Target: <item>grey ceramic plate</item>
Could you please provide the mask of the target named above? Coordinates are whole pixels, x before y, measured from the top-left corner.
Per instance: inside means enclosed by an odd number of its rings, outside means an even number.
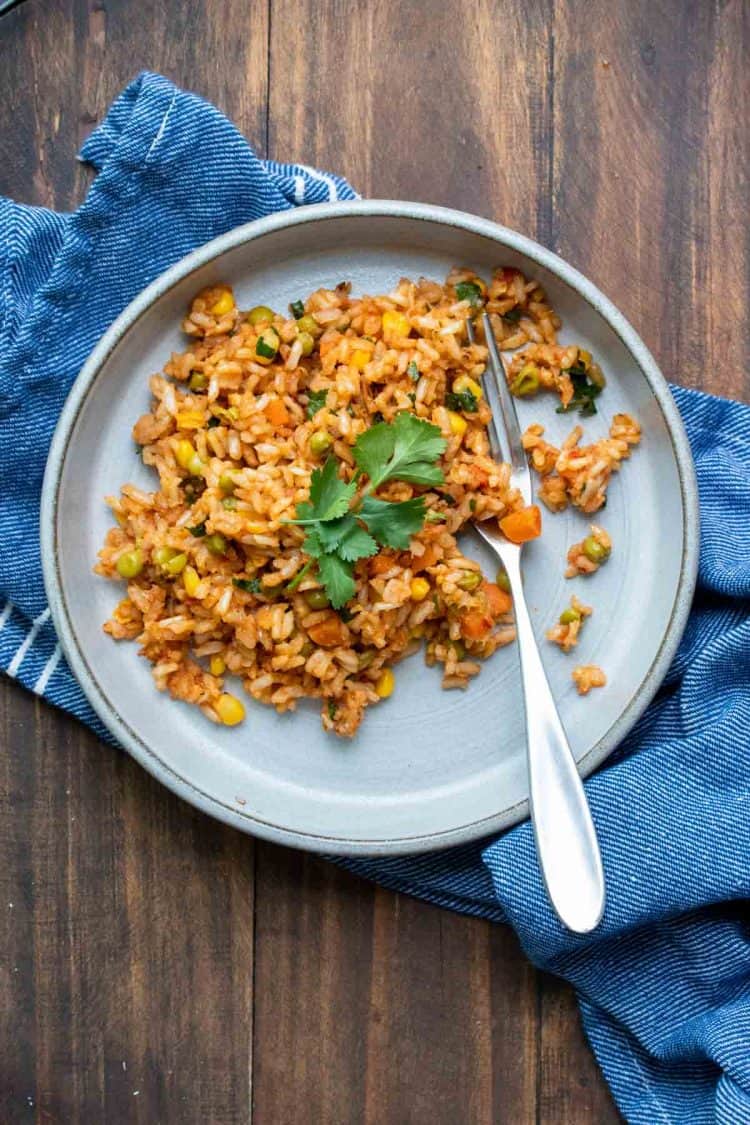
[[[562,340],[583,343],[601,361],[609,381],[597,417],[586,422],[587,434],[600,434],[615,411],[632,412],[643,424],[644,442],[613,483],[603,523],[614,537],[612,562],[587,582],[563,580],[565,551],[588,526],[579,514],[547,515],[543,539],[526,549],[524,566],[529,600],[540,638],[575,589],[595,606],[576,657],[603,665],[610,685],[584,699],[577,696],[569,674],[576,659],[544,644],[545,663],[581,773],[587,774],[611,752],[645,708],[662,680],[686,622],[695,579],[698,533],[696,490],[688,443],[666,384],[640,339],[608,300],[571,267],[530,240],[480,218],[420,204],[370,201],[303,208],[242,227],[206,245],[172,268],[133,301],[107,333],[82,370],[60,419],[49,458],[42,503],[42,545],[48,596],[64,651],[94,708],[118,740],[152,773],[187,801],[244,830],[299,847],[336,854],[395,854],[453,845],[508,826],[527,815],[524,737],[515,646],[497,652],[467,692],[441,692],[438,673],[416,656],[398,666],[396,691],[388,702],[369,711],[357,737],[349,743],[324,735],[313,703],[286,717],[249,701],[247,722],[235,729],[213,727],[195,710],[159,694],[134,644],[115,644],[100,631],[121,591],[90,571],[111,519],[102,498],[129,480],[149,489],[153,483],[131,443],[131,424],[149,406],[148,378],[182,342],[178,325],[187,302],[198,288],[223,279],[234,285],[242,308],[265,302],[280,308],[317,287],[349,279],[357,292],[387,292],[402,275],[442,278],[453,264],[468,264],[486,273],[499,264],[515,265],[541,279],[564,323]],[[543,419],[553,440],[570,430],[570,419],[556,415],[551,397],[522,405],[522,423]],[[481,561],[484,547],[469,534],[464,546]]]

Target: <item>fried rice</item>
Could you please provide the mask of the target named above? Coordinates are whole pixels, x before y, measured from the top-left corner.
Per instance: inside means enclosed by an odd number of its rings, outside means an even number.
[[[352,297],[348,283],[312,293],[287,316],[262,306],[242,313],[228,284],[212,286],[194,297],[182,326],[190,342],[150,379],[152,407],[132,428],[145,465],[158,475],[158,486],[147,492],[129,483],[107,500],[116,520],[98,557],[97,574],[127,583],[127,593],[103,628],[115,639],[138,640],[159,689],[200,708],[208,719],[231,726],[244,719],[244,704],[227,690],[226,677],[238,677],[248,696],[286,713],[306,697],[319,699],[323,728],[345,737],[355,734],[366,707],[387,698],[395,688],[394,665],[424,644],[427,664],[440,666],[445,688],[465,688],[489,655],[515,638],[511,599],[460,550],[457,536],[470,521],[496,520],[523,507],[522,498],[510,485],[510,467],[491,458],[486,428],[491,414],[480,389],[487,348],[466,338],[465,319],[474,313],[474,290],[490,315],[501,348],[556,349],[559,322],[539,284],[505,267],[486,286],[471,270],[455,269],[444,283],[403,279],[388,295]],[[391,480],[378,491],[379,498],[398,502],[422,495],[433,519],[412,537],[407,550],[382,550],[354,565],[355,594],[343,609],[334,611],[302,548],[304,529],[289,522],[309,496],[312,472],[328,457],[336,457],[343,480],[355,478],[353,447],[358,437],[379,421],[391,422],[404,410],[438,427],[447,444],[439,462],[445,482],[436,489]],[[553,508],[580,501],[581,481],[595,480],[595,501],[634,437],[611,441],[602,471],[602,455],[570,484],[559,459],[576,456],[575,440],[553,454],[538,426],[529,447],[536,468],[543,457],[543,494],[553,481],[560,494]],[[473,387],[473,408],[452,409],[456,388]]]

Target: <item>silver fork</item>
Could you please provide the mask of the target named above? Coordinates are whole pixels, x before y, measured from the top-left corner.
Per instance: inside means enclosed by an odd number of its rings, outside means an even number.
[[[599,846],[584,790],[543,666],[525,598],[520,567],[521,547],[508,541],[497,528],[496,521],[476,522],[473,526],[505,566],[513,598],[526,725],[530,806],[538,856],[548,896],[560,920],[572,931],[586,934],[597,926],[604,910],[605,886]],[[488,431],[493,458],[510,463],[512,486],[518,489],[527,505],[532,503],[531,478],[515,407],[488,315],[484,313],[482,321],[490,359],[483,383],[492,418]],[[467,328],[470,341],[475,342],[474,326],[469,318]]]

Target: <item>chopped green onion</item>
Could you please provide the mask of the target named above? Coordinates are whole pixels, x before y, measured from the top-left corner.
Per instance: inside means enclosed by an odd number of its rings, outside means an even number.
[[[298,300],[291,303],[289,307],[293,317],[296,319],[302,318],[305,314],[304,303]]]

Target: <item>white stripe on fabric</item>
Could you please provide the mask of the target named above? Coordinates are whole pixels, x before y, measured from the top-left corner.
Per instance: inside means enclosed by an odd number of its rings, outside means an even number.
[[[294,195],[295,203],[300,204],[304,204],[305,192],[305,182],[304,177],[295,174],[294,179],[295,188]]]
[[[336,183],[332,177],[309,166],[302,164],[300,166],[314,179],[326,185],[328,189],[329,197],[329,201],[338,201],[338,191]]]
[[[15,677],[28,651],[32,645],[39,631],[50,616],[50,611],[48,607],[33,621],[28,634],[18,649],[7,669],[7,674],[11,677]]]
[[[12,602],[8,599],[0,615],[0,631],[2,631],[12,612],[13,608]]]
[[[43,695],[46,689],[50,679],[56,669],[61,657],[61,648],[58,642],[55,647],[53,652],[46,664],[33,688],[34,692],[39,695]]]

